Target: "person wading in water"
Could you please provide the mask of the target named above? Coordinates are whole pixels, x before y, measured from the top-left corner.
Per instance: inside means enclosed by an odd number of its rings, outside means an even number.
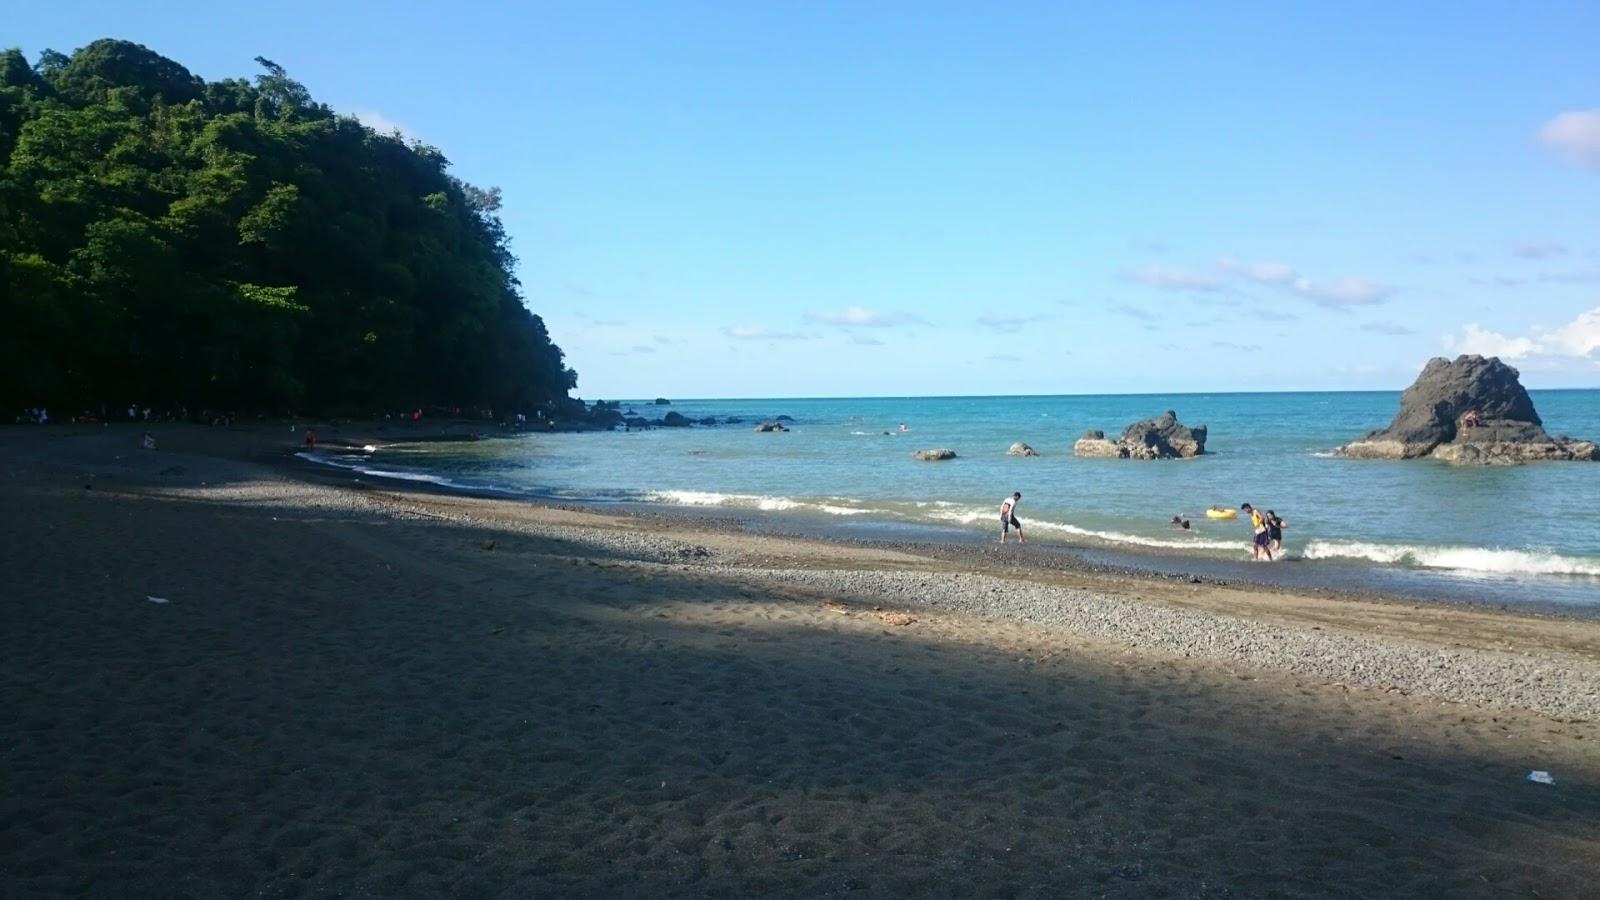
[[[1021,524],[1015,514],[1016,507],[1020,502],[1022,496],[1020,492],[1015,492],[1012,496],[1005,498],[1002,502],[1000,508],[1000,514],[1002,529],[999,543],[1004,544],[1010,528],[1015,527],[1019,544],[1025,543]]]

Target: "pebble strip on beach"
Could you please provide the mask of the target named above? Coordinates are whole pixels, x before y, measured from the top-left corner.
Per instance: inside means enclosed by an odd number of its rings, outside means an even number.
[[[965,615],[1026,622],[1175,657],[1210,659],[1260,669],[1286,671],[1328,682],[1395,690],[1478,706],[1523,708],[1554,716],[1588,720],[1600,718],[1600,665],[1575,656],[1545,652],[1536,657],[1482,649],[1441,647],[1416,641],[1324,627],[1282,625],[1167,606],[1094,592],[987,575],[865,569],[772,568],[755,565],[742,554],[722,552],[660,534],[523,521],[512,527],[529,536],[558,540],[635,565],[689,567],[698,573],[760,585],[782,585],[880,605],[929,608]],[[301,505],[341,507],[348,512],[374,512],[406,518],[417,516],[475,524],[477,516],[428,513],[396,498],[363,496],[356,492],[309,489],[294,499]],[[210,493],[238,495],[257,492],[232,488]]]
[[[533,530],[583,546],[665,564],[695,562],[695,571],[761,585],[796,587],[882,605],[929,608],[964,615],[1025,622],[1182,658],[1213,659],[1260,669],[1287,671],[1328,682],[1396,690],[1470,705],[1524,708],[1556,717],[1600,719],[1600,666],[1577,657],[1544,653],[1537,657],[1471,648],[1447,648],[1410,640],[1345,631],[1327,626],[1316,628],[1268,623],[1116,597],[1108,594],[985,575],[863,569],[755,568],[697,545],[657,535],[568,527],[538,526]]]
[[[762,583],[798,586],[888,605],[922,606],[960,614],[1034,623],[1180,657],[1225,660],[1256,668],[1284,670],[1331,682],[1400,690],[1473,705],[1520,707],[1556,716],[1590,719],[1600,716],[1600,666],[1578,658],[1542,655],[1538,658],[1478,649],[1443,648],[1412,641],[1332,630],[1285,626],[1124,599],[1100,593],[982,575],[859,570],[754,569],[726,567],[722,573]]]

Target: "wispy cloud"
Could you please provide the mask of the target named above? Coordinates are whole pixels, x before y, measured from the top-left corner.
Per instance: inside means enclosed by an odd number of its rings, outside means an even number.
[[[1145,322],[1154,322],[1159,318],[1156,314],[1148,310],[1129,304],[1117,304],[1110,307],[1110,311],[1134,319]]]
[[[728,337],[738,340],[792,341],[814,339],[814,335],[798,332],[780,331],[758,326],[739,325],[723,328],[722,332]]]
[[[1590,359],[1600,363],[1600,306],[1579,314],[1569,322],[1553,328],[1535,326],[1523,335],[1507,335],[1486,329],[1475,323],[1467,324],[1459,336],[1447,336],[1443,342],[1447,350],[1513,359],[1541,356]]]
[[[1567,247],[1555,241],[1546,239],[1517,241],[1512,244],[1512,253],[1517,257],[1528,260],[1544,260],[1564,256],[1569,252]]]
[[[1031,325],[1051,320],[1054,316],[1046,314],[1036,314],[1016,316],[1012,316],[997,314],[984,314],[975,321],[977,325],[1001,332],[1008,333],[1015,333]]]
[[[851,306],[841,310],[817,310],[809,311],[804,315],[807,320],[816,323],[846,328],[863,327],[881,328],[929,324],[924,319],[912,313],[901,311],[880,311],[867,309],[859,306]]]
[[[1204,271],[1157,264],[1148,264],[1132,271],[1129,277],[1136,282],[1162,290],[1211,292],[1220,290],[1224,287],[1223,279],[1215,275]]]
[[[621,320],[596,318],[583,311],[575,311],[571,314],[583,324],[592,327],[617,327],[624,324]]]
[[[1000,362],[1020,362],[1021,358],[1014,354],[993,354],[986,357],[987,361]]]
[[[1293,267],[1285,263],[1273,261],[1253,262],[1244,262],[1225,255],[1218,260],[1218,266],[1225,271],[1258,283],[1276,285],[1292,282],[1297,274]]]
[[[1389,298],[1392,288],[1373,279],[1355,275],[1348,275],[1325,281],[1306,277],[1289,264],[1279,261],[1248,261],[1224,255],[1217,260],[1215,270],[1187,269],[1156,265],[1148,265],[1134,272],[1131,277],[1139,283],[1165,290],[1190,291],[1221,291],[1232,281],[1245,281],[1278,289],[1320,306],[1334,309],[1382,303]]]
[[[657,348],[654,346],[641,344],[632,346],[632,352],[640,354],[652,354],[657,352]]]
[[[1600,270],[1580,270],[1565,272],[1542,272],[1532,276],[1477,276],[1468,280],[1472,283],[1481,286],[1509,288],[1521,287],[1532,283],[1561,285],[1568,284],[1589,284],[1600,283]]]
[[[1327,282],[1319,282],[1304,278],[1298,278],[1290,285],[1293,293],[1318,305],[1330,308],[1343,308],[1351,306],[1362,306],[1379,304],[1387,300],[1392,291],[1387,285],[1359,276],[1347,276]]]
[[[1415,334],[1414,330],[1394,322],[1368,322],[1360,325],[1359,330],[1368,333],[1395,336],[1401,336]]]
[[[1229,341],[1213,341],[1210,346],[1216,349],[1247,353],[1258,352],[1263,348],[1259,345],[1253,343],[1249,344],[1241,344]]]
[[[1544,124],[1537,133],[1540,142],[1567,161],[1586,168],[1600,170],[1600,109],[1565,111]]]
[[[882,346],[886,343],[878,338],[862,335],[852,335],[849,339],[849,343],[858,345],[869,346]]]
[[[414,131],[402,124],[385,116],[377,111],[369,110],[355,110],[351,115],[361,123],[379,134],[388,135],[398,134],[401,138],[408,142],[414,142],[420,139]]]

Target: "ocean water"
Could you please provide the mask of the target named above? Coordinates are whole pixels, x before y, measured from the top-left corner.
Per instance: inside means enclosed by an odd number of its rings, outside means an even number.
[[[1515,467],[1454,468],[1430,461],[1359,461],[1331,457],[1330,448],[1388,422],[1397,408],[1397,392],[1302,393],[674,401],[671,407],[624,403],[650,418],[674,410],[692,417],[743,417],[745,424],[623,433],[532,434],[475,443],[396,444],[353,455],[318,454],[318,460],[378,474],[543,498],[660,504],[769,514],[799,522],[833,521],[856,535],[994,538],[1000,500],[1015,490],[1025,495],[1018,511],[1031,540],[1057,541],[1096,550],[1230,564],[1248,558],[1246,523],[1207,520],[1204,508],[1248,503],[1275,510],[1289,522],[1285,544],[1298,579],[1373,569],[1429,573],[1469,595],[1600,605],[1600,464],[1538,464]],[[1128,422],[1166,410],[1210,428],[1206,456],[1190,460],[1144,461],[1075,458],[1071,443],[1088,427],[1114,433]],[[1600,391],[1532,391],[1537,409],[1551,432],[1600,438]],[[753,422],[781,414],[793,417],[790,433],[755,433]],[[954,448],[960,458],[938,463],[912,460],[913,449]],[[1006,456],[1012,441],[1026,441],[1041,454],[1037,459]],[[1175,513],[1190,516],[1192,531],[1180,531],[1167,524]]]

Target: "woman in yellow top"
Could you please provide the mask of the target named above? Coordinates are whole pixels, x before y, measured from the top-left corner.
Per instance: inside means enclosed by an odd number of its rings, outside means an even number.
[[[1253,532],[1252,555],[1253,561],[1259,561],[1264,553],[1267,559],[1272,560],[1272,551],[1269,544],[1268,528],[1265,515],[1253,508],[1251,504],[1245,503],[1240,506],[1240,510],[1248,514]]]

